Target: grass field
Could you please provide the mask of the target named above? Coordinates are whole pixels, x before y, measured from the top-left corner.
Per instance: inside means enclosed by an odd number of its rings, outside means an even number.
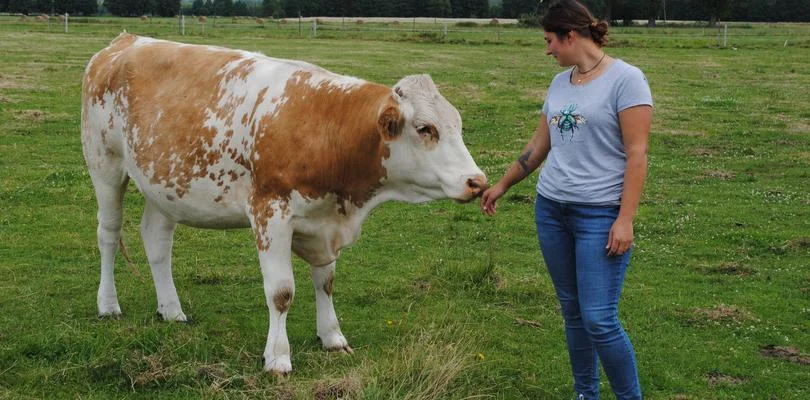
[[[287,322],[295,373],[284,380],[261,373],[261,356],[266,337],[267,313],[251,232],[177,229],[174,257],[175,281],[190,324],[164,323],[157,318],[154,290],[137,228],[144,201],[132,186],[126,198],[124,237],[133,266],[119,257],[116,264],[118,294],[125,315],[119,320],[98,320],[95,306],[98,272],[94,194],[83,162],[79,137],[81,75],[86,61],[122,30],[189,42],[220,45],[313,62],[334,71],[390,85],[409,73],[430,73],[444,95],[461,111],[470,152],[493,181],[501,176],[533,132],[548,83],[560,69],[547,55],[538,32],[511,28],[501,41],[471,36],[454,41],[414,32],[378,36],[325,34],[318,38],[263,29],[210,30],[179,37],[172,22],[146,24],[114,19],[74,26],[69,34],[42,24],[0,18],[0,398],[160,398],[569,399],[572,395],[569,367],[556,300],[536,243],[532,212],[534,174],[505,196],[496,218],[483,217],[475,206],[442,201],[423,205],[385,204],[368,219],[359,242],[342,253],[335,284],[335,306],[355,355],[343,356],[322,351],[315,335],[314,298],[307,265],[295,259],[297,294]],[[649,178],[636,226],[636,248],[626,282],[620,314],[637,350],[643,388],[647,399],[810,399],[810,76],[809,25],[757,25],[736,27],[726,49],[718,46],[718,36],[701,28],[617,29],[608,52],[645,70],[657,105],[651,140]],[[603,399],[614,399],[604,378]]]

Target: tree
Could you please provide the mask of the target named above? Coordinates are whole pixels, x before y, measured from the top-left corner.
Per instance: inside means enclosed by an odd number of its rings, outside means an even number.
[[[426,13],[428,17],[447,17],[451,15],[451,5],[450,0],[428,0],[426,6]]]
[[[262,7],[261,15],[265,17],[271,17],[278,18],[283,15],[283,10],[282,5],[280,0],[263,0]]]
[[[234,3],[234,7],[233,14],[239,16],[245,16],[249,15],[247,4],[243,1],[239,0]]]
[[[191,13],[193,15],[201,15],[200,11],[204,8],[204,4],[203,0],[194,0],[193,4],[192,2]]]
[[[705,0],[705,6],[707,7],[709,14],[709,25],[712,27],[716,26],[716,23],[719,18],[725,17],[729,9],[731,4],[731,0]]]
[[[503,17],[508,18],[517,18],[524,14],[538,14],[543,0],[503,0],[502,7],[503,13]]]

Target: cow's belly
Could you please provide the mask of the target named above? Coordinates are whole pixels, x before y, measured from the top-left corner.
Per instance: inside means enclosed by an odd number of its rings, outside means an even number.
[[[140,170],[131,168],[128,173],[144,197],[155,205],[166,215],[171,219],[181,224],[194,227],[216,229],[245,228],[250,227],[246,204],[250,189],[249,180],[244,177],[228,183],[228,190],[209,179],[198,179],[190,181],[188,187],[180,193],[175,188],[159,183],[152,183]]]

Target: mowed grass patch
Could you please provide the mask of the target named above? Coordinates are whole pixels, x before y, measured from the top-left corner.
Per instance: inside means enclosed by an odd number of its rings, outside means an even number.
[[[307,264],[295,259],[296,296],[287,322],[295,373],[283,381],[261,373],[261,358],[267,331],[267,312],[255,250],[249,230],[209,231],[181,227],[175,236],[174,275],[189,324],[164,323],[155,315],[156,299],[137,227],[144,202],[132,185],[126,196],[124,238],[132,266],[119,255],[116,266],[118,292],[124,315],[121,319],[97,320],[95,306],[98,272],[94,194],[82,158],[79,136],[81,75],[87,59],[117,35],[121,26],[110,23],[68,34],[16,24],[0,26],[0,305],[0,398],[441,398],[566,399],[572,397],[570,371],[557,304],[534,235],[532,208],[535,174],[503,198],[496,218],[482,217],[474,204],[460,205],[447,201],[420,205],[384,204],[365,223],[360,241],[342,253],[335,283],[335,304],[344,332],[355,350],[353,357],[324,352],[315,336],[314,297]],[[755,39],[734,49],[690,44],[678,49],[676,33],[619,29],[615,36],[635,35],[607,51],[645,70],[657,108],[650,146],[650,175],[636,225],[636,249],[624,289],[621,316],[635,345],[645,394],[654,399],[807,398],[810,369],[802,362],[810,352],[810,245],[809,99],[802,88],[810,87],[810,54],[793,48],[761,46]],[[407,74],[428,73],[463,116],[465,143],[491,180],[498,179],[532,135],[549,81],[562,70],[546,55],[536,32],[522,32],[524,43],[438,43],[401,40],[283,38],[247,29],[179,37],[166,25],[128,25],[129,32],[151,32],[160,37],[258,51],[274,57],[303,59],[337,72],[392,85]],[[775,35],[802,34],[808,27],[799,24],[794,31],[772,28]],[[604,398],[612,399],[604,377]]]

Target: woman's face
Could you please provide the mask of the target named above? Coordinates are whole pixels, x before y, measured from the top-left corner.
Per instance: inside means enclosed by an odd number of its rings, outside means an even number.
[[[572,35],[569,33],[561,39],[556,33],[550,32],[544,32],[544,36],[547,48],[546,54],[549,55],[554,56],[560,66],[565,67],[573,64],[572,60],[570,59],[572,50],[572,44],[568,36]]]

